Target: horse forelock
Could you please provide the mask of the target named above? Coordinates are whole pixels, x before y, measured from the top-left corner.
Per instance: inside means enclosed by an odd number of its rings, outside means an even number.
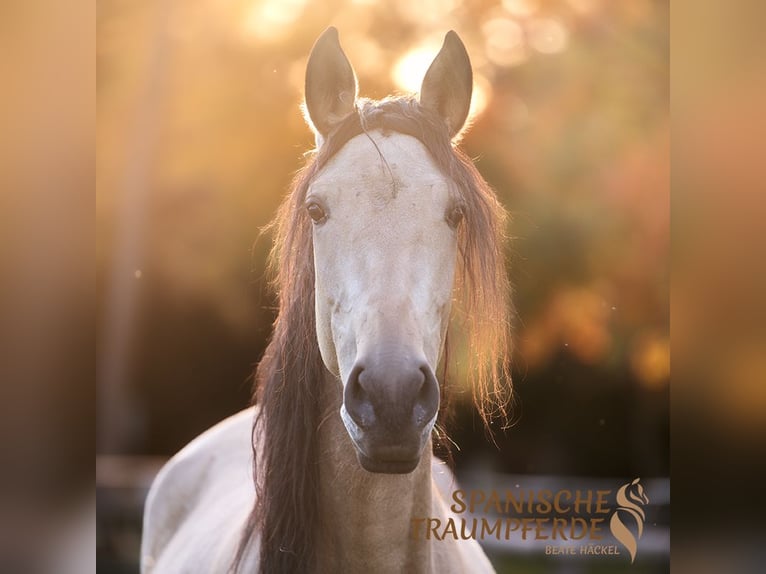
[[[321,414],[318,394],[326,373],[318,348],[315,323],[312,224],[302,208],[312,179],[351,138],[374,129],[414,136],[426,147],[439,169],[452,180],[461,199],[465,222],[459,233],[460,263],[457,268],[458,320],[465,326],[471,357],[469,368],[474,401],[487,429],[495,416],[507,422],[507,404],[511,394],[510,373],[510,288],[504,265],[504,253],[506,213],[467,155],[453,147],[446,124],[436,113],[420,105],[415,97],[393,97],[378,101],[359,99],[354,113],[341,120],[295,178],[290,192],[269,228],[275,234],[269,265],[279,304],[272,338],[256,371],[253,401],[259,408],[252,432],[260,435],[257,452],[253,440],[254,468],[257,501],[246,526],[233,567],[235,571],[256,531],[261,533],[260,564],[261,572],[310,572],[315,566],[318,533],[322,531],[318,497],[317,430]],[[447,411],[441,408],[437,433],[442,434]],[[443,370],[445,376],[449,354],[445,351]]]

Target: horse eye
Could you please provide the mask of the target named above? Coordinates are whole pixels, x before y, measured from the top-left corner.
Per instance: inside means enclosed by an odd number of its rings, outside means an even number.
[[[446,219],[449,225],[454,229],[456,229],[462,220],[464,216],[462,208],[459,206],[455,206],[457,207],[452,208],[447,215]]]
[[[316,202],[310,202],[306,208],[310,217],[315,223],[319,223],[326,219],[326,213],[322,207]]]

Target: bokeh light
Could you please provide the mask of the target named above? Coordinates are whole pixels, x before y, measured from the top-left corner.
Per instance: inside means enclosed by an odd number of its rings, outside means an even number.
[[[528,28],[529,44],[536,50],[544,54],[554,54],[562,51],[566,48],[568,40],[568,32],[561,22],[553,19],[542,18],[532,20],[529,24]]]
[[[407,93],[419,93],[425,74],[440,49],[442,38],[422,44],[406,53],[394,63],[391,75],[397,89]],[[490,82],[479,72],[474,71],[474,84],[469,115],[469,120],[474,121],[484,110],[488,104],[492,90]]]
[[[424,44],[410,50],[397,60],[392,70],[392,78],[398,88],[407,92],[419,92],[425,73],[439,50],[440,44],[437,39],[437,41]]]
[[[291,25],[301,16],[307,0],[252,0],[252,4],[246,12],[242,25],[245,32],[253,35],[262,41],[274,41],[280,39],[288,32]]]
[[[502,0],[502,5],[504,9],[514,16],[521,17],[527,17],[536,13],[538,9],[539,0]]]
[[[527,58],[527,53],[524,30],[518,21],[508,18],[501,17],[489,20],[481,27],[486,39],[485,46],[487,57],[492,63],[501,66],[511,66],[523,63]]]

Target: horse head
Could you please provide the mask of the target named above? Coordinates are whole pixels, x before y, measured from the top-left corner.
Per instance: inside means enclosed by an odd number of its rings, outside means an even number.
[[[381,103],[358,99],[356,75],[340,45],[336,29],[330,27],[317,41],[307,62],[305,108],[320,151],[352,114],[358,114],[362,132],[350,138],[314,176],[305,195],[305,214],[313,226],[316,328],[323,365],[342,383],[341,417],[363,468],[376,473],[409,473],[418,466],[439,412],[440,390],[435,373],[443,351],[450,311],[464,204],[455,181],[439,167],[420,137],[366,124]],[[447,145],[462,129],[468,115],[472,88],[472,69],[465,47],[455,33],[451,31],[425,76],[417,103],[434,122]]]

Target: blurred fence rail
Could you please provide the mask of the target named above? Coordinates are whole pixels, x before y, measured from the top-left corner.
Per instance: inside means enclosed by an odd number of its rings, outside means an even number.
[[[134,574],[139,571],[140,543],[144,502],[152,481],[163,465],[167,461],[167,457],[121,456],[96,456],[97,539],[97,572],[104,574]]]

